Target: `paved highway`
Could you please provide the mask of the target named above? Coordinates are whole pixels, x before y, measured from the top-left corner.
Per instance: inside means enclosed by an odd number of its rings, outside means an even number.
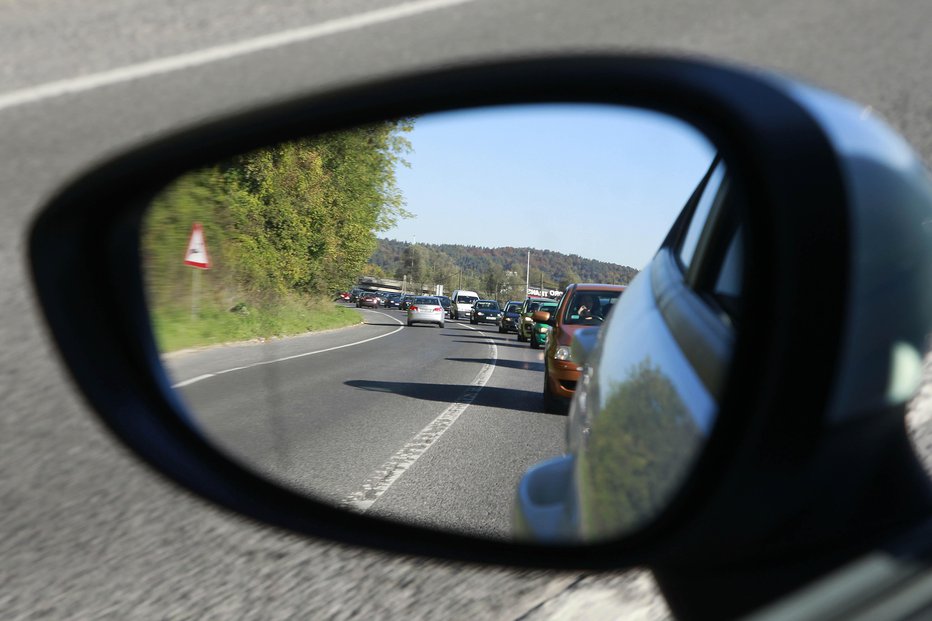
[[[791,73],[869,105],[892,124],[932,164],[932,82],[930,78],[932,4],[928,0],[772,1],[543,0],[477,1],[379,20],[341,20],[397,5],[394,0],[293,1],[206,0],[39,0],[0,3],[0,338],[0,605],[3,619],[195,619],[386,618],[461,619],[658,618],[666,614],[661,600],[643,573],[620,572],[581,577],[576,573],[506,570],[404,558],[291,536],[220,511],[163,481],[126,453],[101,429],[56,359],[31,292],[25,258],[25,239],[33,215],[62,183],[109,155],[178,126],[355,79],[493,55],[581,49],[622,52],[643,51],[696,55]],[[913,418],[917,446],[932,456],[932,422],[927,401]],[[443,441],[480,408],[469,407]],[[279,35],[303,28],[303,39],[289,41]]]
[[[447,321],[444,328],[419,324],[405,328],[406,314],[400,310],[360,310],[364,325],[256,344],[219,347],[168,356],[167,369],[202,430],[222,448],[264,474],[327,501],[402,520],[498,538],[509,538],[515,490],[521,474],[532,464],[563,453],[566,417],[542,412],[543,354],[488,324],[473,326],[467,322]]]

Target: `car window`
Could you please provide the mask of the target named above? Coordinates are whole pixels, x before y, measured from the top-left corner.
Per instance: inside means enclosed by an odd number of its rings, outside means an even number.
[[[718,189],[714,207],[707,219],[703,232],[700,236],[692,263],[686,273],[686,284],[701,295],[726,323],[733,324],[737,319],[741,294],[744,259],[743,229],[740,224],[740,211],[738,203],[742,195],[735,187],[727,172]]]
[[[598,324],[606,318],[623,291],[578,291],[567,306],[563,322],[570,325],[579,324]]]
[[[690,218],[690,223],[680,244],[678,255],[681,263],[685,269],[691,265],[700,239],[716,201],[725,176],[725,165],[721,161],[715,168],[708,179]]]

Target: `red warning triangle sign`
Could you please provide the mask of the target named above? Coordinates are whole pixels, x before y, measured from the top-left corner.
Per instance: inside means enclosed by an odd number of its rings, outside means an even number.
[[[200,223],[195,222],[192,227],[185,255],[184,264],[201,269],[208,269],[210,265],[203,228]]]

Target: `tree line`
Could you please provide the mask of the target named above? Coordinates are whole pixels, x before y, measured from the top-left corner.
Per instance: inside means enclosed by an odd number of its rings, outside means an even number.
[[[571,282],[594,282],[614,284],[628,284],[638,272],[634,268],[553,251],[513,247],[489,248],[485,247],[447,244],[410,244],[397,240],[380,238],[376,249],[365,269],[367,275],[401,279],[405,278],[416,286],[442,284],[445,290],[464,289],[474,290],[492,299],[523,299],[527,267],[527,257],[530,250],[529,284],[533,287],[543,286],[547,290],[563,290]]]

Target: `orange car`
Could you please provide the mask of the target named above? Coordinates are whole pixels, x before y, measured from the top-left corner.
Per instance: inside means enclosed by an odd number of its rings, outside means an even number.
[[[580,328],[598,326],[602,323],[624,290],[626,286],[603,284],[586,284],[574,283],[567,287],[555,313],[540,312],[534,314],[534,320],[553,326],[544,352],[545,366],[543,396],[545,409],[549,412],[566,412],[580,375],[580,367],[570,359],[570,346],[574,332]]]

